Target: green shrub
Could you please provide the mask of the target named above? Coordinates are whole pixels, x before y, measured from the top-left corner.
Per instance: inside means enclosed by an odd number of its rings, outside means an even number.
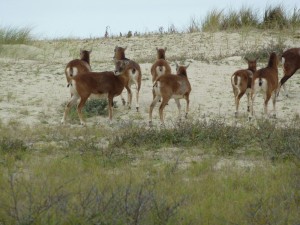
[[[25,144],[22,140],[9,138],[5,137],[7,138],[1,138],[0,141],[0,152],[5,153],[12,153],[20,151],[25,151],[27,150],[27,146]]]
[[[102,116],[107,116],[108,114],[108,110],[107,105],[108,107],[108,101],[105,99],[89,99],[86,103],[82,110],[82,113],[85,118],[88,118],[101,115]],[[68,118],[72,119],[71,120],[71,121],[75,121],[78,120],[77,107],[72,107],[70,111],[69,110]],[[61,109],[62,113],[67,103],[63,103],[65,104],[62,104],[62,111]],[[114,107],[117,107],[117,105],[115,101],[114,103]]]

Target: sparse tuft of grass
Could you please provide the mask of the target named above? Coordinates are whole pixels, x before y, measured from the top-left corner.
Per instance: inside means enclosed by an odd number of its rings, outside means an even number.
[[[200,22],[199,23],[195,17],[191,17],[190,22],[187,28],[187,33],[201,32],[199,31],[201,31],[201,27]]]
[[[245,57],[252,58],[258,58],[260,62],[261,61],[264,62],[268,61],[270,53],[272,52],[276,52],[279,57],[283,52],[283,51],[287,49],[289,47],[284,43],[283,39],[279,38],[277,42],[271,40],[267,45],[261,46],[255,50],[246,52]]]

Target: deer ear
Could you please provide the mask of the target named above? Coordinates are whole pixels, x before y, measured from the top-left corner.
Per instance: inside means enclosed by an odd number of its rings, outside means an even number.
[[[157,52],[159,50],[157,46],[156,48]]]
[[[125,46],[124,49],[125,51],[127,48],[127,46]]]
[[[190,65],[190,62],[186,67],[185,65],[186,70]]]
[[[167,47],[165,47],[164,49],[166,52],[167,48]]]

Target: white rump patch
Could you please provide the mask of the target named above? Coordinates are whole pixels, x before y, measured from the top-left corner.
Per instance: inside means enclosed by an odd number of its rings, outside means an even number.
[[[67,67],[66,72],[69,77],[70,75],[70,69],[71,68]]]
[[[266,92],[268,87],[267,80],[263,78],[261,80],[262,85],[260,87],[259,84],[259,78],[257,78],[256,80],[255,78],[254,84],[254,88],[255,92],[264,92],[264,93]]]
[[[285,62],[285,58],[283,57],[282,57],[282,64],[283,66]]]
[[[140,72],[136,69],[134,69],[135,73],[134,71],[133,73],[133,69],[129,69],[128,73],[129,73],[130,80],[136,80],[137,77],[139,73]]]
[[[77,67],[73,67],[73,74],[71,75],[76,76],[78,74],[78,70]]]
[[[156,72],[158,76],[160,76],[164,75],[166,70],[164,66],[163,66],[161,71],[160,68],[162,67],[158,66],[156,68]]]
[[[239,77],[237,77],[237,82],[236,86],[234,80],[235,76],[232,76],[232,83],[234,86],[238,88],[241,82],[241,78]]]
[[[78,74],[78,70],[77,67],[74,67],[72,68],[73,72],[72,70],[73,73],[71,75],[71,68],[69,67],[65,70],[67,71],[67,75],[70,76],[76,76]]]

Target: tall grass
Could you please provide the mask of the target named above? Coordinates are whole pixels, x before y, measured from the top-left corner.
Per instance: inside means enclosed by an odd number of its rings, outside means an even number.
[[[288,28],[290,25],[291,20],[289,19],[287,15],[286,10],[282,5],[279,5],[275,6],[270,6],[265,10],[263,20],[261,24],[261,25],[263,28],[272,29],[279,29]]]
[[[32,28],[26,27],[22,28],[10,27],[0,27],[0,44],[27,44],[32,41],[33,38],[31,32],[32,32]]]

